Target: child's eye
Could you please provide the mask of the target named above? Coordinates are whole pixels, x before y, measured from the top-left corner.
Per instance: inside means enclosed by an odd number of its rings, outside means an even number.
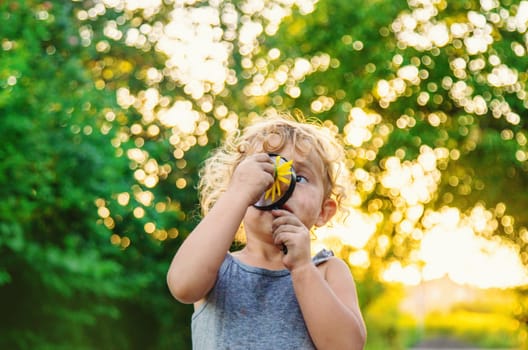
[[[309,180],[305,177],[301,175],[297,175],[296,178],[296,182],[299,183],[307,183],[308,181]]]

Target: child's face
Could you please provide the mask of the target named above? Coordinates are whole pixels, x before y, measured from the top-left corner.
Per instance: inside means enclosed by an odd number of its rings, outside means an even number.
[[[281,150],[274,152],[289,160],[293,160],[293,165],[297,177],[297,181],[295,189],[292,195],[283,206],[283,209],[288,210],[298,217],[305,226],[309,229],[315,225],[321,225],[325,223],[323,209],[323,205],[327,199],[325,195],[325,179],[323,162],[314,150],[308,150],[308,152],[300,152],[293,147],[289,142]],[[250,208],[247,213],[244,221],[246,230],[250,231],[254,229],[261,230],[271,230],[268,226],[268,221],[271,226],[272,215],[268,212],[259,210],[254,208]]]

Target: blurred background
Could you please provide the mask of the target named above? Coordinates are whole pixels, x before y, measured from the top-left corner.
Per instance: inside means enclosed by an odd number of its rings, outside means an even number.
[[[464,344],[482,348],[528,349],[528,91],[528,1],[504,0],[318,0],[209,0],[100,0],[48,1],[0,1],[0,349],[190,349],[190,321],[192,306],[180,304],[170,297],[164,278],[173,254],[200,218],[196,189],[198,168],[214,147],[257,115],[298,110],[340,131],[347,145],[347,159],[355,184],[351,213],[344,223],[318,232],[313,247],[327,246],[348,263],[358,285],[360,301],[369,332],[368,349],[408,349],[432,342]]]

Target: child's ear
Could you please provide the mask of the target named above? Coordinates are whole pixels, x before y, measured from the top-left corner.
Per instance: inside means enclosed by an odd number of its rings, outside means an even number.
[[[337,204],[335,200],[331,198],[326,198],[328,199],[325,199],[322,205],[321,211],[314,225],[318,227],[322,226],[328,222],[335,214],[337,210]]]

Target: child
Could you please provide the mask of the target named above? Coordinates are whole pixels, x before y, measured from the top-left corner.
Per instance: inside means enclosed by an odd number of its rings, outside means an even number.
[[[321,125],[311,124],[286,116],[267,117],[249,127],[226,143],[207,160],[201,174],[200,190],[203,219],[179,248],[168,271],[167,282],[172,295],[182,303],[194,303],[195,311],[192,318],[192,335],[193,349],[203,350],[224,349],[261,350],[282,349],[364,349],[366,330],[358,304],[355,283],[346,264],[326,249],[312,258],[310,251],[311,228],[326,224],[340,207],[345,196],[346,182],[342,182],[344,152],[335,135]],[[280,209],[260,210],[252,206],[274,182],[274,163],[269,153],[278,154],[293,162],[296,178],[296,185],[292,195]],[[245,233],[246,243],[240,251],[228,252],[238,231]]]

